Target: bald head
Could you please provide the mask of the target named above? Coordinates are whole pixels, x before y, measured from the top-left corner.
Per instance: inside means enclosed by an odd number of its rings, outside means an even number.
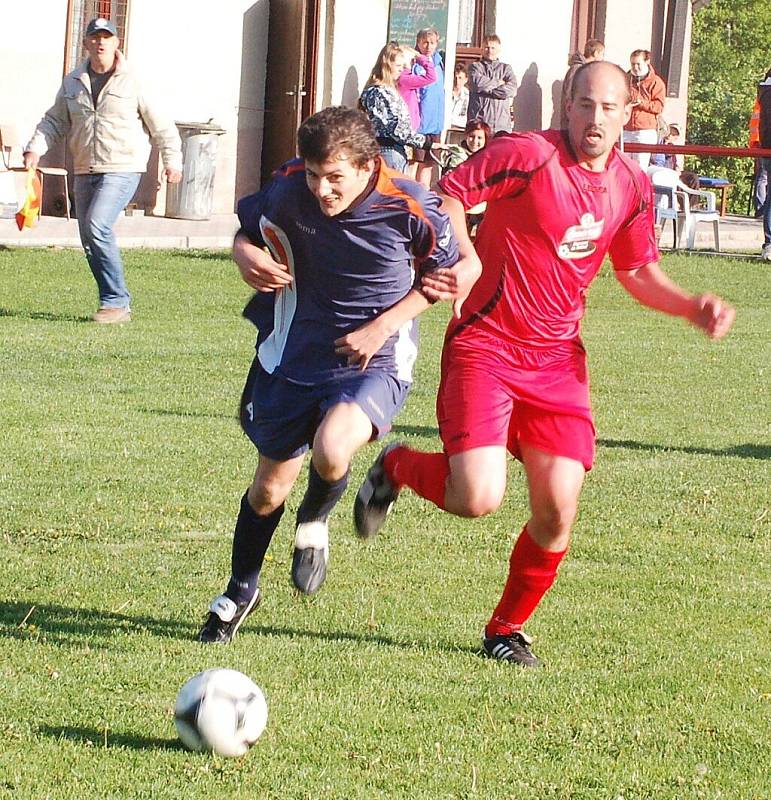
[[[606,61],[593,61],[582,65],[575,73],[571,87],[571,101],[580,96],[579,91],[586,82],[605,81],[613,82],[618,81],[625,95],[625,102],[630,102],[629,75],[619,65]]]
[[[631,111],[628,80],[625,71],[611,62],[594,61],[582,66],[576,71],[572,86],[571,96],[567,104],[568,135],[577,159],[582,165],[594,171],[602,170],[615,143],[619,140],[624,124],[628,121]]]

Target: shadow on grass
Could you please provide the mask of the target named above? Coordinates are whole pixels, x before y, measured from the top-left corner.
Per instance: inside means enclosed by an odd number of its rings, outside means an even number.
[[[600,438],[596,440],[598,446],[613,449],[624,449],[654,452],[660,451],[679,452],[698,455],[723,456],[762,460],[771,459],[771,446],[760,444],[747,443],[721,449],[701,447],[682,447],[659,444],[639,442],[634,440],[617,440]],[[417,436],[438,436],[438,428],[426,426],[394,425],[392,429],[395,433]]]
[[[117,633],[138,633],[147,632],[160,637],[190,640],[195,632],[187,622],[139,616],[135,617],[99,609],[75,608],[51,604],[38,605],[33,602],[0,602],[0,636],[8,638],[27,638],[40,632],[50,640],[71,645],[82,639],[90,647],[98,646],[97,638],[110,639]]]
[[[69,740],[90,747],[99,747],[103,748],[118,747],[144,751],[149,750],[185,750],[179,740],[154,737],[149,737],[117,732],[107,729],[105,746],[105,730],[80,726],[57,726],[45,725],[38,728],[38,732],[45,736],[59,740]]]
[[[325,632],[306,630],[295,628],[264,625],[251,625],[240,629],[239,636],[262,635],[293,639],[297,638],[312,639],[333,643],[350,642],[358,645],[369,643],[395,648],[423,652],[439,651],[453,654],[464,653],[479,654],[480,646],[450,645],[439,642],[432,642],[428,644],[420,641],[400,641],[383,635],[358,633],[337,630]]]
[[[57,322],[90,322],[90,316],[81,316],[70,314],[59,314],[51,312],[33,311],[26,311],[14,309],[0,308],[0,317],[10,317]]]
[[[434,436],[438,437],[439,431],[437,427],[431,426],[409,425],[397,425],[392,426],[392,432],[412,436]]]
[[[606,447],[611,449],[619,448],[642,451],[666,451],[700,455],[723,456],[763,460],[771,459],[771,446],[748,443],[720,449],[699,447],[680,447],[645,443],[632,440],[597,439],[598,446]]]
[[[0,638],[27,639],[40,633],[49,641],[74,647],[79,641],[91,648],[107,645],[116,633],[149,633],[158,637],[172,638],[194,643],[198,627],[187,622],[139,616],[135,617],[97,609],[71,608],[53,604],[37,605],[31,602],[0,602]],[[244,628],[238,637],[271,636],[291,639],[302,638],[334,643],[351,642],[359,645],[369,643],[406,650],[439,651],[450,653],[477,653],[479,648],[433,642],[427,645],[419,641],[400,641],[383,635],[335,630],[319,632],[300,628],[265,625],[249,625]]]

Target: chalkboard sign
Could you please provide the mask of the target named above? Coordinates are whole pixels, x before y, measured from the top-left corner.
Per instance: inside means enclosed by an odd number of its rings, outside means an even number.
[[[440,34],[440,50],[444,50],[446,46],[449,0],[391,0],[390,5],[388,41],[396,41],[400,44],[414,47],[416,33],[423,28],[434,27]]]

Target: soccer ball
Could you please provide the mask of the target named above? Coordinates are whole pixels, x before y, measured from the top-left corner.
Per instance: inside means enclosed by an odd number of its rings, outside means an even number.
[[[199,673],[190,678],[181,688],[177,697],[174,710],[175,726],[182,742],[189,750],[213,752],[222,756],[235,757],[245,754],[261,735],[267,723],[268,710],[265,698],[261,690],[252,680],[242,673],[232,669],[214,668]]]

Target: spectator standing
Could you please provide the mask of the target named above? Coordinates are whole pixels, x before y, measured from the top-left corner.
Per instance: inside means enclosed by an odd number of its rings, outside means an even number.
[[[588,39],[584,47],[583,53],[574,52],[569,59],[569,67],[563,80],[561,92],[560,126],[563,127],[567,124],[566,109],[566,103],[570,96],[573,77],[576,71],[582,64],[597,60],[603,60],[605,51],[604,43],[597,39]]]
[[[382,48],[359,100],[359,106],[368,116],[373,126],[382,157],[388,166],[401,172],[407,172],[407,147],[420,148],[425,146],[427,140],[425,136],[416,132],[412,127],[407,106],[397,89],[397,81],[406,68],[408,60],[402,48],[395,42],[390,42]]]
[[[433,82],[424,86],[420,91],[420,126],[417,131],[426,137],[427,147],[414,150],[414,158],[418,164],[416,178],[425,188],[430,188],[434,164],[429,154],[430,144],[440,142],[444,126],[445,104],[444,69],[442,57],[438,49],[439,34],[433,27],[419,30],[416,36],[416,47],[419,53],[432,61],[436,77]],[[415,71],[423,70],[418,66]]]
[[[497,34],[487,34],[483,41],[483,56],[481,60],[473,63],[468,67],[469,83],[468,119],[480,119],[487,123],[495,135],[498,131],[512,132],[511,103],[517,92],[517,82],[511,66],[499,60],[501,41]]]
[[[758,99],[760,107],[759,124],[759,141],[762,148],[771,148],[771,70],[769,70],[758,87]],[[764,242],[762,249],[762,258],[766,261],[771,261],[771,198],[767,193],[763,210],[763,220]],[[768,175],[771,171],[771,158],[763,158],[761,165]]]
[[[659,139],[658,126],[658,116],[662,113],[665,101],[666,89],[664,82],[655,72],[650,62],[650,50],[637,49],[630,54],[630,69],[631,117],[624,127],[623,142],[628,142],[648,144],[657,144]],[[650,153],[635,153],[630,155],[646,171],[650,162]]]
[[[754,168],[752,198],[755,217],[762,217],[766,202],[768,181],[768,172],[763,166],[763,160],[758,158],[754,160]],[[760,102],[756,97],[749,123],[749,139],[748,144],[750,148],[760,147],[759,127],[760,119]]]
[[[106,18],[95,18],[88,23],[83,41],[89,57],[64,78],[53,105],[42,118],[24,152],[24,167],[37,167],[40,158],[55,143],[66,136],[73,157],[75,205],[81,241],[89,265],[98,287],[99,307],[91,320],[104,324],[129,322],[131,318],[130,295],[125,280],[123,264],[113,228],[119,214],[131,199],[147,166],[152,141],[160,150],[166,180],[172,184],[181,180],[182,159],[180,138],[173,122],[161,114],[149,100],[119,49],[120,42],[115,24]]]
[[[454,77],[453,88],[451,98],[451,109],[450,124],[452,128],[465,129],[468,119],[467,113],[469,100],[468,77],[467,69],[465,65],[461,63],[456,63],[454,70]]]
[[[435,81],[436,73],[432,60],[422,54],[403,47],[402,49],[406,59],[411,59],[411,63],[407,64],[397,80],[397,88],[408,109],[412,128],[417,131],[421,122],[419,90]]]

